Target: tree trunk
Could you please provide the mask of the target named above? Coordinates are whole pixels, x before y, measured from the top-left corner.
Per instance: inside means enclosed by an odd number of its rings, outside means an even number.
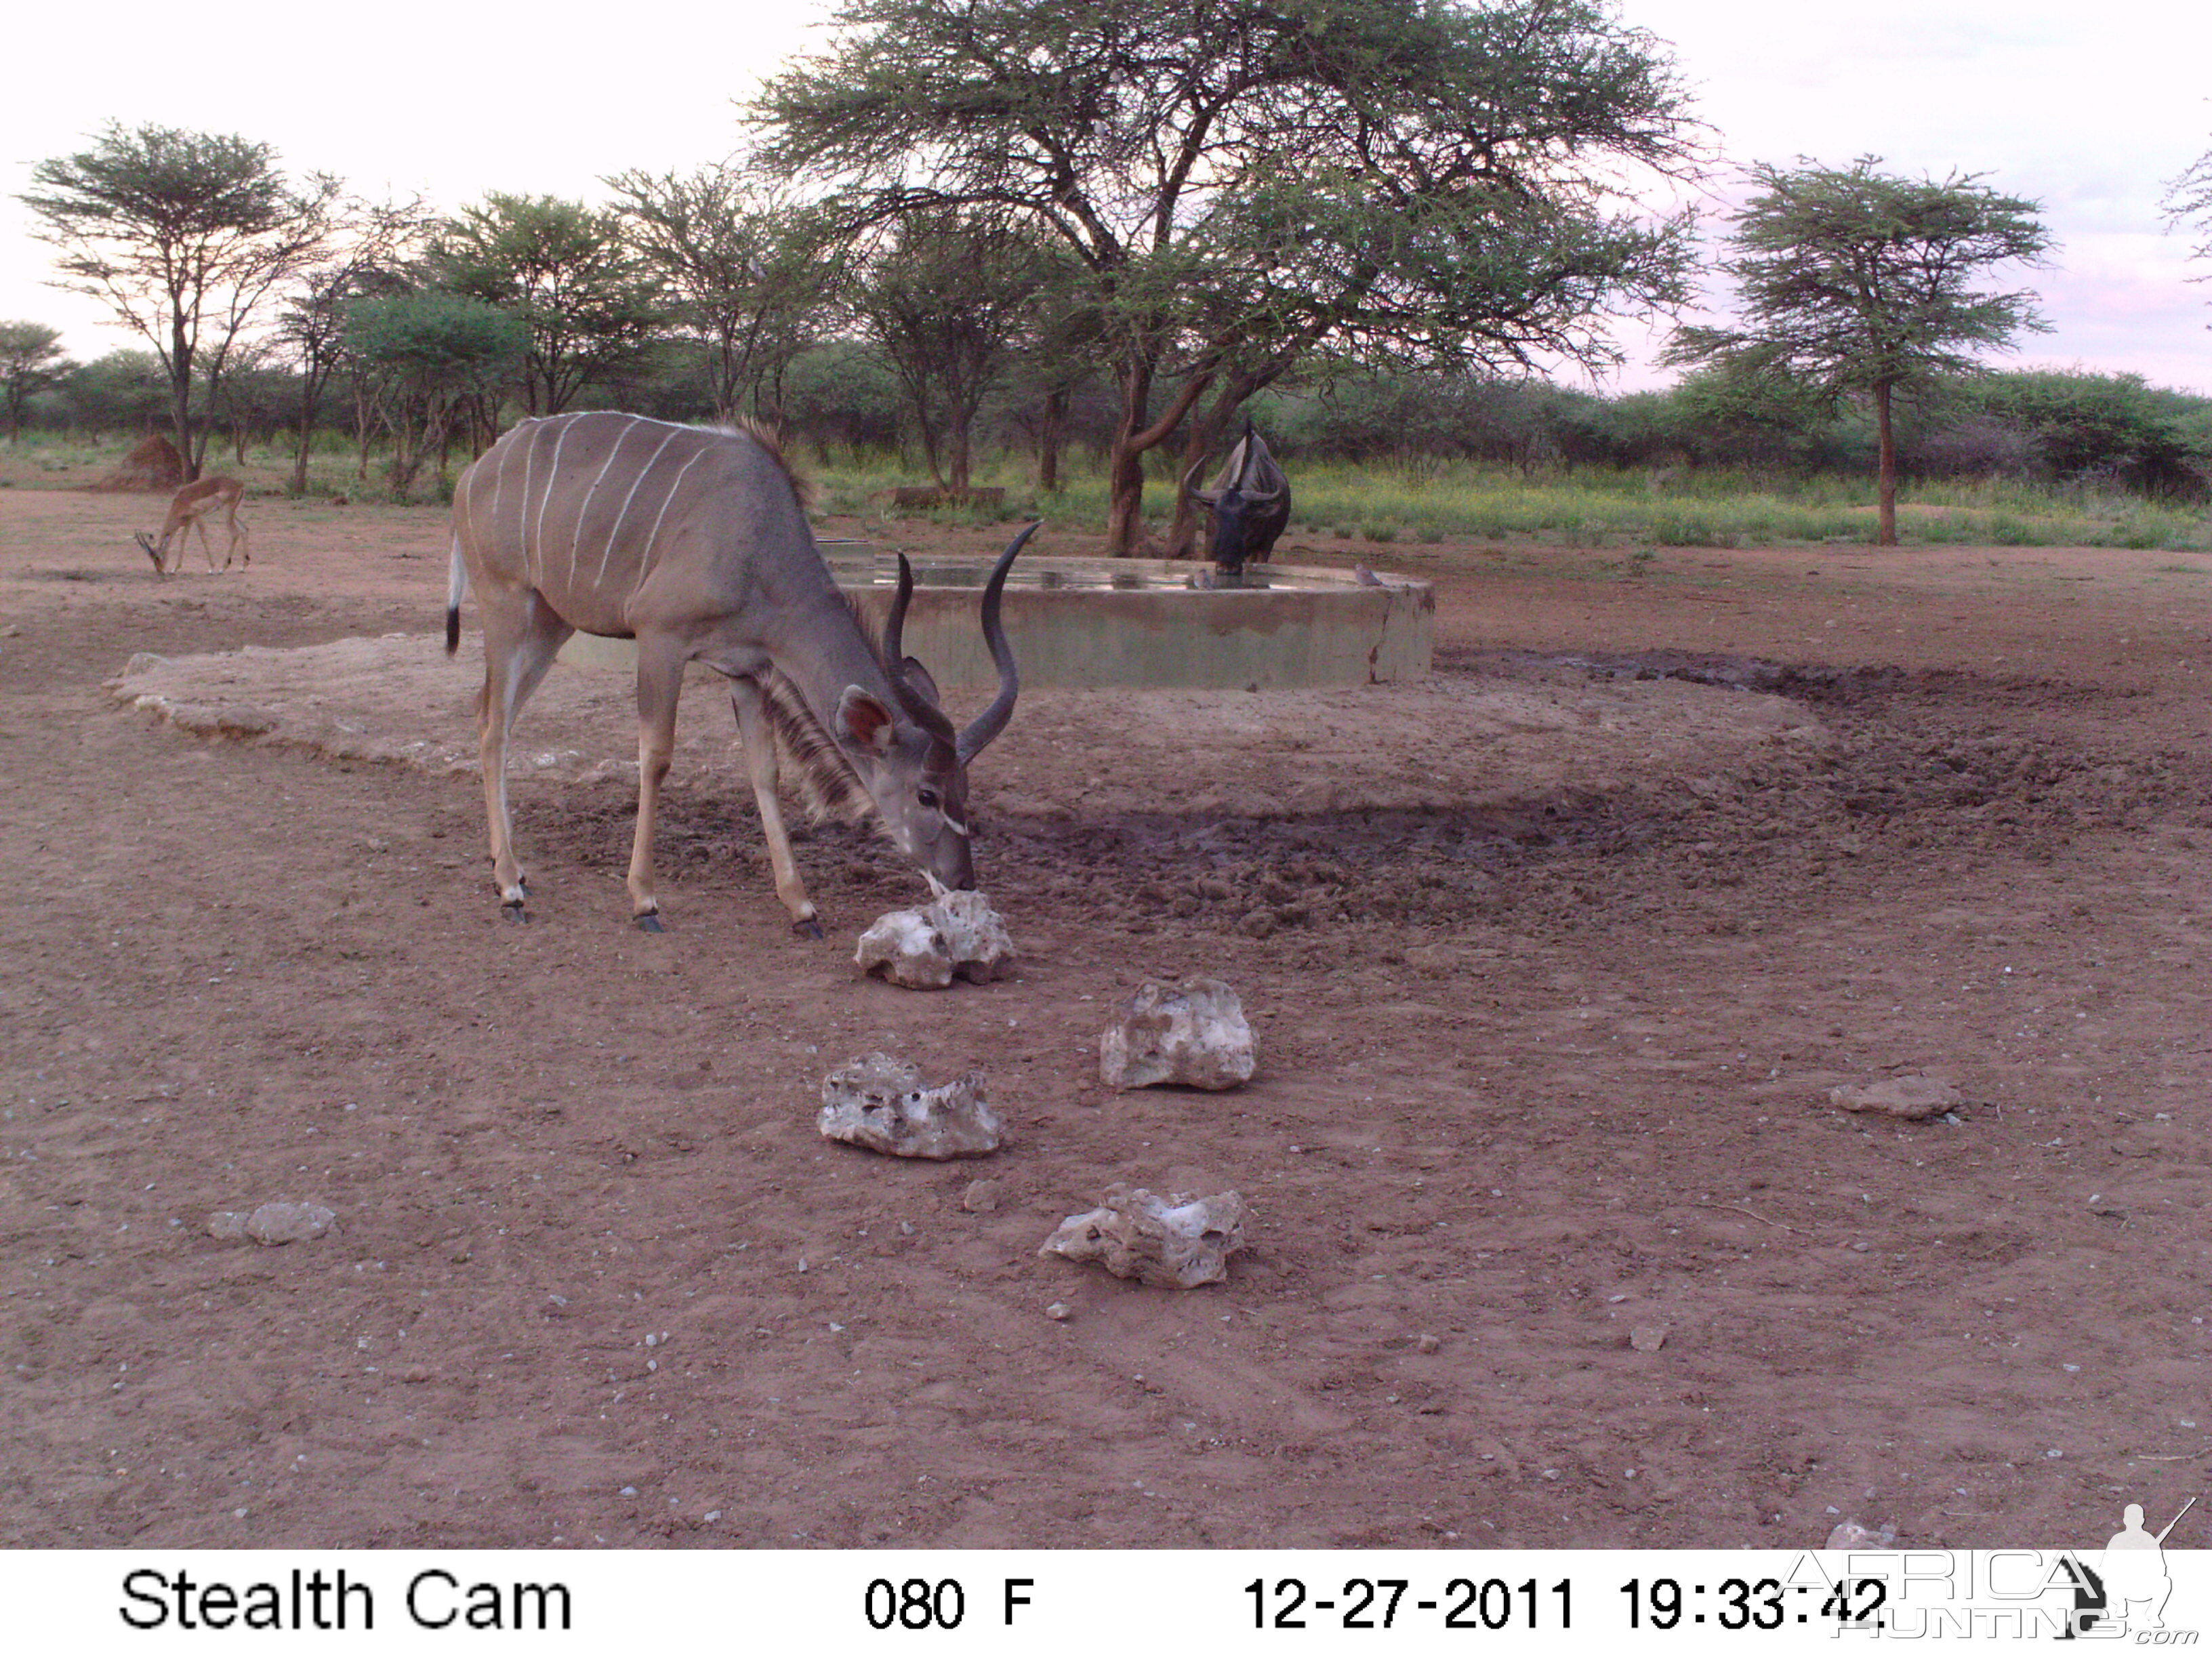
[[[1060,460],[1070,400],[1069,390],[1064,386],[1048,393],[1044,403],[1038,438],[1037,488],[1041,493],[1057,494],[1062,488],[1060,478]]]
[[[308,462],[313,434],[313,412],[309,410],[302,413],[299,426],[289,493],[295,499],[307,494]]]
[[[963,499],[970,487],[970,427],[972,417],[956,413],[951,421],[946,436],[948,447],[947,483],[954,499]]]
[[[356,483],[365,485],[368,479],[371,449],[374,437],[374,427],[371,410],[365,393],[357,385],[355,394],[357,449]]]
[[[1192,556],[1197,539],[1201,504],[1194,500],[1183,487],[1182,481],[1212,453],[1225,424],[1226,415],[1218,410],[1212,416],[1190,424],[1179,465],[1173,518],[1168,529],[1164,557],[1178,559]]]
[[[1125,433],[1116,432],[1108,465],[1109,506],[1105,550],[1109,556],[1133,556],[1144,537],[1142,513],[1144,482],[1142,450],[1131,446]]]
[[[1877,382],[1875,392],[1879,440],[1878,490],[1878,546],[1893,547],[1898,544],[1895,502],[1896,485],[1896,454],[1891,410],[1892,383]]]
[[[927,463],[933,483],[942,488],[945,483],[937,434],[926,412],[917,406],[917,423]]]
[[[168,365],[171,380],[171,414],[173,438],[186,484],[197,480],[198,475],[191,423],[191,379],[192,362],[192,345],[185,332],[181,310],[173,314],[171,324],[171,349]]]
[[[1166,441],[1213,380],[1214,372],[1211,368],[1194,369],[1165,413],[1149,425],[1146,424],[1154,373],[1152,361],[1133,354],[1121,366],[1122,407],[1120,423],[1114,435],[1109,462],[1109,499],[1105,552],[1109,556],[1132,556],[1144,543],[1143,502],[1145,453]]]

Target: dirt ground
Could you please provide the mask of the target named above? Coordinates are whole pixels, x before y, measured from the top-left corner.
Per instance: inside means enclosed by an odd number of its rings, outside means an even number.
[[[1948,1546],[2098,1542],[2129,1500],[2167,1516],[2212,1474],[2207,1086],[2209,556],[2075,550],[1624,550],[1328,544],[1287,557],[1406,570],[1439,585],[1438,678],[1424,686],[1273,696],[1036,693],[976,770],[981,877],[1024,952],[1017,978],[926,995],[855,978],[853,935],[920,886],[869,834],[824,827],[799,849],[831,937],[795,940],[773,895],[721,701],[695,687],[660,842],[665,935],[626,926],[631,724],[622,687],[560,670],[518,735],[518,829],[536,920],[502,923],[483,864],[480,793],[465,761],[476,665],[432,652],[447,575],[439,513],[253,501],[252,570],[158,581],[130,541],[148,498],[0,489],[0,855],[15,879],[0,954],[0,1541],[15,1546],[1807,1546],[1845,1516]],[[1115,1181],[1246,1197],[1253,1243],[1224,1286],[1172,1295],[1035,1254],[1050,1228]],[[912,1057],[933,1080],[981,1064],[1012,1141],[987,1163],[908,1164],[821,1140],[812,1125],[824,1073],[876,1048]],[[1262,1036],[1261,1075],[1235,1094],[1101,1090],[1096,1035],[1142,978],[1204,973],[1238,987]],[[1829,1089],[1915,1071],[1957,1085],[1960,1121],[1902,1125],[1832,1109]],[[276,1249],[210,1237],[208,1216],[282,1197],[335,1208],[328,1237]],[[250,684],[137,707],[106,687],[252,646]],[[994,538],[834,520],[825,531],[932,547]],[[2201,1505],[2172,1544],[2206,1542]]]

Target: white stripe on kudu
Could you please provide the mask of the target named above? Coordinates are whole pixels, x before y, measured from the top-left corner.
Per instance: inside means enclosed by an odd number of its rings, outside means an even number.
[[[572,586],[575,580],[577,557],[584,521],[592,498],[621,452],[622,446],[643,417],[630,416],[630,424],[611,445],[606,460],[583,497],[572,535],[569,580]]]
[[[534,585],[538,580],[537,568],[532,556],[532,551],[526,525],[533,483],[535,452],[542,424],[533,416],[528,423],[529,434],[523,444],[526,463],[526,471],[522,495],[519,503],[517,536],[526,573]]]
[[[615,548],[632,501],[645,477],[658,462],[661,453],[684,428],[672,427],[633,480],[610,533],[599,569],[594,579],[595,586],[605,580],[609,561]]]
[[[678,472],[641,551],[639,580],[641,584],[652,570],[661,525],[681,486],[684,477],[701,459],[711,452],[711,446],[702,446]]]
[[[560,457],[566,437],[578,417],[572,416],[565,419],[557,437],[545,487],[538,498],[537,519],[531,538],[534,551],[534,566],[542,574],[544,568],[542,538],[543,522],[546,507],[559,482]]]
[[[500,514],[504,487],[504,478],[513,459],[512,451],[500,458],[499,465],[493,469],[495,491],[491,516],[491,532],[495,539],[500,533]],[[469,526],[472,536],[477,534],[472,517]],[[475,468],[471,468],[470,476],[473,477]]]

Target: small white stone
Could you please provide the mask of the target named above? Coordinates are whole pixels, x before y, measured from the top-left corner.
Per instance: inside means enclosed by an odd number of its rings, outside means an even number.
[[[1841,1085],[1829,1091],[1830,1103],[1845,1111],[1885,1115],[1906,1119],[1922,1119],[1946,1114],[1964,1102],[1958,1088],[1939,1079],[1915,1073],[1863,1085]]]
[[[210,1217],[209,1231],[214,1237],[228,1240],[249,1239],[267,1246],[318,1239],[329,1231],[337,1218],[334,1210],[319,1204],[275,1201],[263,1204],[250,1212],[217,1212]]]

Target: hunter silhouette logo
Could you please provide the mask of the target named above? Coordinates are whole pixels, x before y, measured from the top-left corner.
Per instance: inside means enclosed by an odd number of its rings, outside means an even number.
[[[2097,1570],[2080,1562],[2075,1581],[2075,1612],[2067,1638],[2088,1631],[2102,1621],[2112,1633],[2164,1631],[2162,1614],[2172,1587],[2163,1554],[2163,1542],[2198,1500],[2192,1495],[2166,1528],[2154,1535],[2144,1529],[2142,1507],[2130,1503],[2123,1511],[2123,1529],[2109,1540]]]
[[[2172,1586],[2163,1554],[2163,1542],[2197,1500],[2192,1496],[2168,1525],[2154,1537],[2142,1528],[2143,1510],[2139,1504],[2128,1504],[2123,1512],[2124,1529],[2107,1542],[2102,1564],[2103,1576],[2113,1616],[2132,1629],[2163,1630],[2162,1615]]]

